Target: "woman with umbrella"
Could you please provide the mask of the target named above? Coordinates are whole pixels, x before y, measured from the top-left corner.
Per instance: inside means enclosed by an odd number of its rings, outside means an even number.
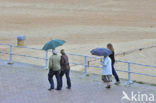
[[[114,54],[115,54],[113,46],[110,42],[108,45],[107,43],[107,48],[111,50],[112,52],[112,53],[109,57],[111,58],[112,62],[112,72],[116,80],[116,84],[115,82],[116,85],[120,84],[120,81],[117,73],[114,67],[115,61],[115,59]]]
[[[111,60],[109,56],[104,56],[104,59],[101,63],[103,67],[102,68],[102,80],[107,83],[106,89],[107,88],[111,88],[112,76],[112,71]]]
[[[91,52],[92,55],[103,56],[104,56],[104,60],[101,62],[102,68],[102,80],[107,83],[106,89],[107,88],[111,88],[112,76],[112,68],[111,63],[112,65],[110,57],[108,56],[113,52],[106,48],[95,48],[97,49],[93,49]]]

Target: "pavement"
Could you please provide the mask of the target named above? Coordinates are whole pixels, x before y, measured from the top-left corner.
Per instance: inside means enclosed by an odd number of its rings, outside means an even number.
[[[105,88],[106,84],[102,82],[101,77],[100,75],[91,74],[88,76],[84,76],[82,72],[72,71],[71,72],[72,89],[66,89],[66,78],[64,77],[63,89],[60,91],[55,90],[49,91],[48,90],[49,86],[50,86],[47,78],[48,70],[44,70],[43,67],[35,65],[20,63],[15,63],[12,65],[8,65],[6,60],[0,60],[0,103],[156,103],[156,86],[153,86],[149,84],[141,84],[135,83],[131,85],[126,85],[126,81],[125,80],[121,80],[121,84],[119,85],[112,85],[112,89],[107,89]],[[122,99],[124,100],[121,99],[125,93],[126,93],[130,100]],[[144,93],[145,97],[141,98]],[[56,87],[56,81],[54,81],[55,83],[55,89]],[[153,96],[154,98],[151,97]]]

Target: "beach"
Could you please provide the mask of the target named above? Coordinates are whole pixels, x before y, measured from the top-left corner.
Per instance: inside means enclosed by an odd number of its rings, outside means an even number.
[[[116,55],[117,60],[129,61],[138,63],[151,65],[155,65],[156,61],[156,21],[155,23],[156,17],[156,5],[155,7],[156,1],[154,0],[115,0],[76,0],[36,0],[0,0],[0,43],[17,44],[17,35],[25,35],[26,37],[25,46],[36,48],[42,48],[45,43],[50,40],[55,39],[61,39],[66,41],[65,45],[58,48],[57,50],[64,49],[68,52],[77,54],[90,55],[90,50],[97,47],[106,47],[107,43],[112,43],[114,46],[116,54],[120,54],[122,55]],[[24,49],[19,49],[13,48],[14,53],[27,54],[34,56],[39,56],[44,57],[45,55],[43,52],[31,51]],[[156,68],[140,67],[134,67],[132,66],[135,71],[140,72],[156,75]],[[17,61],[28,62],[34,64],[40,64],[44,65],[44,61],[37,60],[28,58],[24,59],[21,57],[14,57],[13,59]],[[156,83],[155,77],[152,82],[150,78],[136,76],[132,79],[138,78],[139,81],[145,78],[145,82]],[[117,63],[116,68],[120,69],[127,70],[127,65],[121,65]],[[0,45],[1,51],[9,51],[8,47]],[[8,55],[0,55],[0,59],[8,60]],[[123,55],[122,53],[135,50],[134,52]],[[78,70],[82,70],[82,68],[76,67],[72,67]],[[125,73],[124,75],[120,74],[122,78],[125,78]],[[148,48],[139,51],[140,48]],[[97,72],[93,70],[96,70],[91,69],[90,71]],[[148,47],[154,46],[151,48]]]

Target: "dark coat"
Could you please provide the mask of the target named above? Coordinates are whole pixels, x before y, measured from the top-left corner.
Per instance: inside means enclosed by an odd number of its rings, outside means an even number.
[[[113,64],[114,62],[115,64],[115,57],[114,56],[115,54],[113,50],[112,53],[109,57],[111,58]]]
[[[61,64],[60,62],[61,66],[61,69],[62,71],[70,69],[68,57],[66,54],[63,54],[61,57]]]

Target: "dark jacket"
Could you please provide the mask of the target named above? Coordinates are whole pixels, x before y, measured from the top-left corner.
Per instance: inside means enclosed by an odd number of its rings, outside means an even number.
[[[114,62],[115,64],[115,57],[114,56],[115,54],[113,50],[112,53],[109,57],[111,58],[113,64]]]
[[[70,69],[68,57],[66,54],[63,54],[61,57],[61,64],[60,62],[61,66],[61,69],[62,71]]]

